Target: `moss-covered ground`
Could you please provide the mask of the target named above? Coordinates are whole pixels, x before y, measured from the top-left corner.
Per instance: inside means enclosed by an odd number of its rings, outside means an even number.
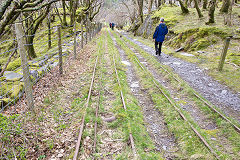
[[[45,72],[39,70],[43,66],[39,63],[47,56],[49,57],[48,62],[53,61],[51,62],[56,62],[59,60],[50,56],[58,53],[58,36],[57,27],[60,23],[59,18],[55,18],[57,19],[51,23],[51,48],[48,47],[48,30],[46,25],[47,21],[45,19],[40,26],[35,36],[33,44],[37,58],[29,60],[30,70],[38,70],[38,75],[40,77],[44,76]],[[0,55],[0,66],[3,68],[7,62],[11,53],[15,50],[17,51],[12,58],[5,71],[13,71],[22,74],[21,64],[21,60],[16,45],[14,47],[14,43],[17,43],[13,36],[9,35],[9,37],[5,36],[0,39],[0,53],[4,53]],[[19,98],[20,91],[22,91],[23,87],[22,85],[16,85],[17,83],[20,84],[19,79],[15,81],[11,82],[7,82],[4,76],[1,77],[0,90],[0,96],[2,96],[0,103],[0,107],[4,106],[10,102],[15,104]],[[66,27],[62,27],[61,31],[62,45],[62,49],[65,54],[69,55],[70,50],[74,47],[69,45],[69,41],[73,41],[73,31],[74,29],[71,25]],[[76,30],[79,31],[81,30],[81,25],[78,23],[76,23]],[[36,77],[31,76],[33,82],[37,81]],[[69,25],[70,20],[68,16],[67,21]],[[66,58],[64,56],[63,60],[64,62]],[[46,67],[50,70],[52,68]],[[81,34],[77,35],[81,37]]]

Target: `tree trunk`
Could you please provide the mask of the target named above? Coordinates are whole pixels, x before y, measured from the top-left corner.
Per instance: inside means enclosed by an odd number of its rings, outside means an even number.
[[[185,3],[184,4],[187,9],[188,6],[188,0],[185,0]]]
[[[195,6],[196,9],[199,17],[200,18],[204,17],[203,16],[200,10],[198,5],[198,1],[196,0],[194,0]]]
[[[228,26],[232,26],[232,9],[234,4],[234,0],[232,0],[231,4],[230,4],[228,16],[227,20],[227,24]]]
[[[209,14],[208,12],[209,17],[209,21],[205,23],[208,24],[206,25],[213,23],[215,23],[214,16],[216,1],[217,0],[211,0],[210,3]]]
[[[186,8],[181,0],[178,0],[180,4],[181,8],[183,14],[188,14],[189,12],[190,11]]]
[[[37,56],[35,52],[33,44],[34,36],[35,35],[29,35],[26,39],[27,44],[26,48],[27,46],[28,58],[31,59],[38,57]]]
[[[158,3],[157,7],[158,9],[161,5],[161,0],[157,0],[157,5]]]
[[[66,7],[65,0],[62,0],[63,14],[63,25],[66,26],[67,26],[66,15]]]
[[[136,0],[136,1],[138,8],[138,16],[143,24],[143,0]]]
[[[148,4],[149,2],[148,7],[148,14],[150,14],[152,9],[153,0],[149,0]]]
[[[230,0],[223,0],[222,6],[220,10],[220,12],[224,13],[228,13],[228,11],[230,4]]]
[[[203,9],[207,9],[208,0],[203,0]]]
[[[51,47],[51,15],[49,15],[47,20],[48,32],[48,49],[52,48]]]

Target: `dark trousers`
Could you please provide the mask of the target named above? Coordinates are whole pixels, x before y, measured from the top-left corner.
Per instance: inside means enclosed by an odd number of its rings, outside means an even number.
[[[162,44],[164,42],[156,42],[155,40],[155,47],[156,55],[159,54],[160,55],[161,54],[161,50]]]

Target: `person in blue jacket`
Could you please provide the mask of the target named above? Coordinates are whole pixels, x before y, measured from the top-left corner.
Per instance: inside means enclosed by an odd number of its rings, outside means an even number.
[[[112,30],[114,30],[115,25],[116,24],[112,23]]]
[[[164,22],[164,18],[161,18],[160,20],[160,24],[156,27],[153,37],[154,40],[155,38],[155,47],[156,55],[160,54],[158,55],[160,56],[161,54],[161,50],[162,44],[165,38],[165,35],[168,33],[168,29],[165,23]]]

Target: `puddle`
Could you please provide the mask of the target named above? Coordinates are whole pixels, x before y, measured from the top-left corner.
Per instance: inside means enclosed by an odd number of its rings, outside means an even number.
[[[179,62],[173,62],[174,65],[181,65],[181,63]]]
[[[146,64],[147,64],[147,62],[141,62],[139,63]]]
[[[139,82],[137,81],[131,84],[131,88],[135,88],[139,87]]]
[[[131,65],[128,61],[121,61],[122,63],[128,66],[132,66]]]

